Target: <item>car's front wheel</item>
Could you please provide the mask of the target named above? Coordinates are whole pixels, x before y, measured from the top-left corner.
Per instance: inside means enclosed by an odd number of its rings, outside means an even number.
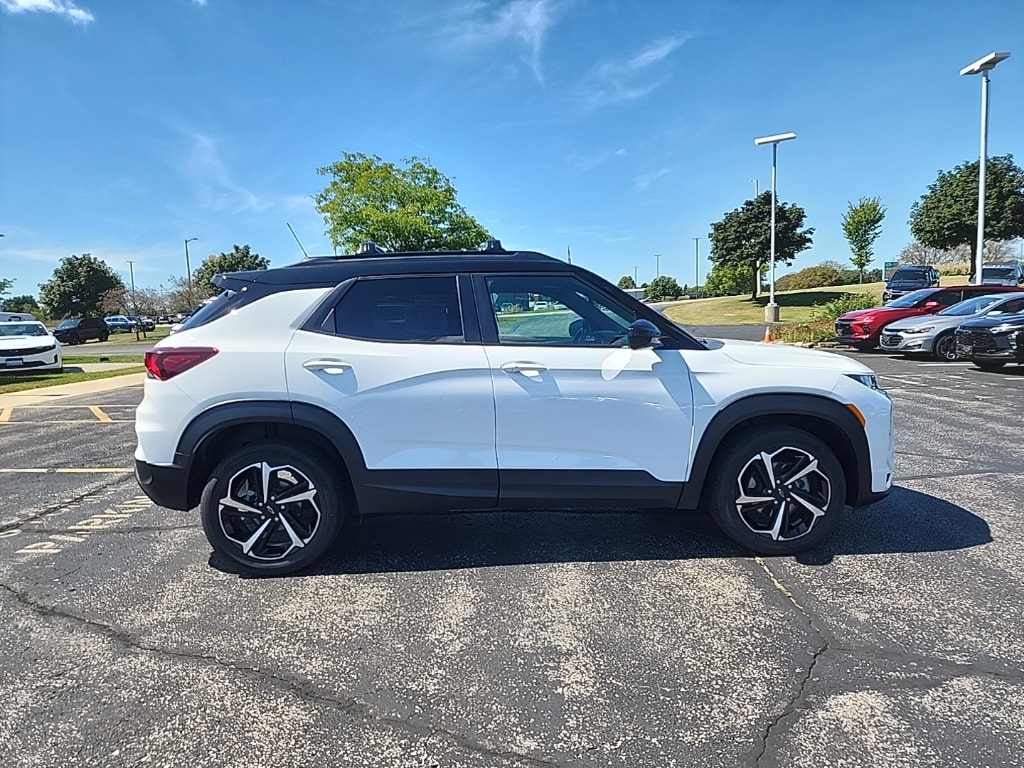
[[[836,523],[845,505],[846,481],[843,469],[834,452],[820,439],[799,429],[779,426],[766,426],[746,430],[731,437],[717,452],[714,466],[709,469],[709,480],[703,500],[705,509],[723,532],[741,546],[758,554],[769,555],[789,555],[815,547],[825,539]]]
[[[287,442],[264,441],[244,446],[221,462],[210,477],[202,493],[200,508],[205,533],[213,549],[246,572],[262,575],[285,575],[310,567],[326,553],[339,532],[344,514],[341,489],[335,479],[339,472],[330,470],[320,457]]]
[[[954,334],[951,332],[947,332],[938,337],[934,343],[933,352],[935,358],[944,361],[951,362],[957,360],[956,345]]]

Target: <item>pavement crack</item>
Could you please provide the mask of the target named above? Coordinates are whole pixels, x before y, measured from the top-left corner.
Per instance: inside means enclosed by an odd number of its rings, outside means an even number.
[[[0,525],[0,532],[21,528],[25,525],[63,511],[69,511],[76,506],[86,501],[92,500],[101,496],[116,486],[126,481],[131,476],[117,476],[113,480],[102,482],[92,486],[87,490],[63,500],[59,503],[53,504],[43,508],[26,516]]]
[[[82,616],[58,606],[46,603],[13,586],[0,582],[0,588],[24,608],[42,617],[53,618],[73,624],[106,638],[132,651],[182,661],[210,666],[241,675],[252,681],[269,684],[286,691],[299,698],[332,707],[350,718],[371,722],[429,740],[440,741],[491,760],[513,761],[527,768],[566,768],[566,763],[495,746],[448,729],[438,727],[411,717],[399,717],[377,713],[370,704],[354,696],[339,697],[320,690],[311,681],[288,677],[254,667],[237,664],[216,655],[161,647],[144,641],[137,636],[121,628]]]

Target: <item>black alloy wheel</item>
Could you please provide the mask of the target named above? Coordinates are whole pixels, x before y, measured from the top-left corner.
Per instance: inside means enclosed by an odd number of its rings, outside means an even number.
[[[68,337],[68,343],[71,345],[76,345],[80,343],[80,336],[76,333],[71,333]]]
[[[247,573],[261,575],[285,575],[308,568],[318,561],[332,545],[341,527],[344,513],[341,489],[335,479],[342,474],[309,449],[276,439],[245,445],[223,460],[211,475],[202,493],[200,509],[204,531],[213,549]]]
[[[943,333],[935,340],[933,350],[933,355],[936,359],[948,362],[952,362],[957,360],[956,345],[954,333],[950,331]]]
[[[841,515],[846,499],[846,478],[842,467],[833,451],[820,439],[804,431],[790,427],[766,426],[746,430],[729,438],[718,451],[704,498],[704,507],[722,531],[742,547],[760,555],[790,555],[816,547],[827,537]]]

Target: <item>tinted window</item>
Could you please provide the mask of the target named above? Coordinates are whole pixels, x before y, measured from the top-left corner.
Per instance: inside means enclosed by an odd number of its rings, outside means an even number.
[[[433,277],[402,277],[358,280],[345,294],[335,309],[335,326],[337,334],[349,337],[376,341],[459,342],[463,341],[463,329],[456,278],[452,276]]]
[[[931,297],[942,306],[949,307],[962,301],[963,299],[963,291],[950,291],[946,292],[940,292]]]
[[[61,322],[57,327],[57,329],[64,329],[73,328],[77,327],[79,323],[79,319],[69,319]]]
[[[908,294],[885,305],[891,308],[915,308],[924,304],[935,291],[932,289],[921,289]]]
[[[491,276],[486,282],[499,342],[508,343],[583,346],[596,346],[628,343],[626,336],[628,327],[637,317],[632,312],[614,304],[583,282],[572,276],[533,275]]]
[[[926,270],[922,268],[900,268],[892,275],[891,280],[926,280],[931,278]]]

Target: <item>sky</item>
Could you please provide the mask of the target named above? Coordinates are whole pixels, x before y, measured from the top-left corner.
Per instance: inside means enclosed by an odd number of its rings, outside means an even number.
[[[710,225],[771,184],[771,148],[752,143],[759,136],[795,131],[797,139],[778,146],[778,199],[804,207],[815,241],[785,272],[850,256],[840,221],[850,202],[878,196],[887,210],[873,267],[893,259],[910,240],[908,213],[938,173],[979,156],[981,77],[960,77],[959,69],[994,50],[1014,52],[991,73],[988,155],[1024,154],[1024,1],[1015,0],[487,0],[0,0],[0,277],[16,279],[11,294],[35,294],[64,256],[91,252],[129,281],[129,260],[137,286],[157,287],[185,274],[185,238],[193,271],[206,256],[246,243],[277,267],[303,258],[288,223],[311,255],[333,251],[311,198],[327,184],[316,170],[356,151],[397,163],[411,155],[426,159],[454,182],[462,206],[509,248],[539,250],[578,263],[613,281],[626,274],[648,282],[659,272],[690,284],[707,276]]]

